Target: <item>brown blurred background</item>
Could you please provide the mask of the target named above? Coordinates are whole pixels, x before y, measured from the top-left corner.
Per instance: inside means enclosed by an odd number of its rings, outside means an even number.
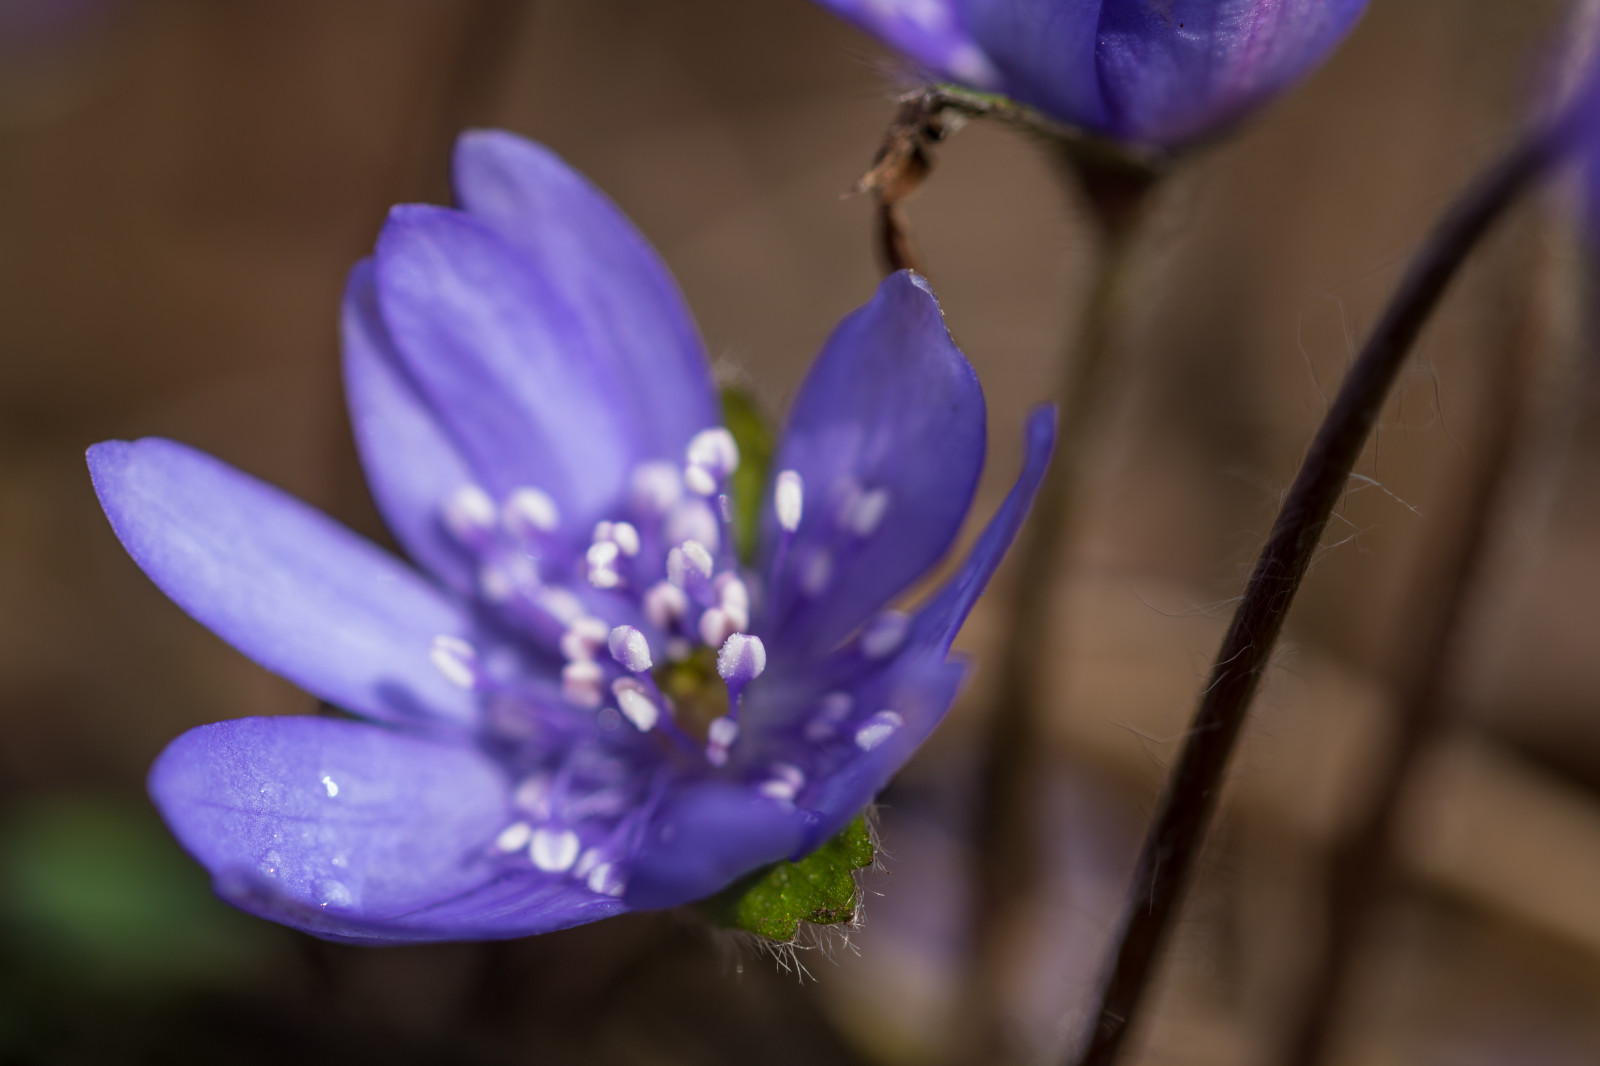
[[[148,808],[141,777],[161,746],[187,727],[220,718],[309,711],[311,699],[244,660],[169,604],[123,554],[95,505],[81,455],[94,440],[155,434],[183,439],[292,490],[374,537],[385,536],[361,484],[338,389],[336,313],[344,271],[369,248],[390,202],[444,198],[449,140],[464,125],[502,125],[548,143],[610,193],[660,249],[684,288],[712,352],[780,412],[826,333],[875,284],[867,202],[840,199],[875,147],[904,76],[877,47],[802,0],[130,0],[105,2],[32,39],[0,43],[0,1060],[47,1062],[245,1061],[534,1062],[910,1062],[930,1057],[948,1036],[958,994],[965,784],[988,681],[982,668],[951,721],[886,798],[885,859],[861,929],[798,957],[809,977],[669,916],[641,915],[520,943],[374,951],[333,947],[242,917],[215,902]],[[1390,717],[1389,688],[1407,644],[1406,604],[1473,455],[1487,362],[1510,344],[1526,346],[1535,404],[1453,689],[1459,718],[1411,789],[1397,846],[1402,876],[1364,953],[1338,1060],[1351,1063],[1586,1063],[1600,1061],[1600,514],[1600,439],[1574,361],[1583,355],[1571,225],[1557,196],[1517,217],[1476,262],[1428,333],[1339,512],[1249,728],[1221,826],[1172,948],[1138,1062],[1263,1062],[1317,944],[1321,861]],[[1142,827],[1248,564],[1349,357],[1435,213],[1516,131],[1561,11],[1556,0],[1374,0],[1368,18],[1323,71],[1165,189],[1088,474],[1088,519],[1063,588],[1048,820],[1051,879],[1034,949],[1014,966],[1015,1023],[1043,1055],[1063,1047],[1088,1003]],[[909,211],[954,332],[980,372],[990,404],[991,469],[979,511],[991,509],[1015,472],[1024,412],[1045,397],[1080,298],[1091,233],[1040,151],[1006,130],[976,124],[940,150],[938,171]],[[1002,580],[962,638],[981,657],[1006,593]]]

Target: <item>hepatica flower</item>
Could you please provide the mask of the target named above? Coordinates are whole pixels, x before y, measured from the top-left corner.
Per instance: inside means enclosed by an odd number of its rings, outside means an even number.
[[[976,89],[1006,94],[1064,122],[1116,140],[1172,147],[1207,136],[1294,84],[1319,64],[1355,24],[1367,0],[817,0],[926,68],[933,76]]]
[[[285,494],[184,445],[161,439],[96,444],[88,458],[99,499],[128,552],[175,602],[246,654],[352,716],[245,718],[197,728],[174,741],[153,765],[148,788],[172,830],[236,906],[327,938],[372,942],[513,937],[700,899],[771,863],[808,855],[848,826],[942,718],[964,672],[948,645],[1023,520],[1054,444],[1054,413],[1034,414],[1022,476],[963,564],[912,614],[888,608],[946,552],[964,519],[984,460],[986,411],[979,386],[922,279],[900,272],[836,328],[795,399],[764,485],[722,422],[702,343],[664,264],[615,207],[546,149],[504,133],[480,132],[459,141],[453,167],[459,209],[414,205],[394,208],[371,258],[352,271],[343,311],[345,384],[361,456],[376,501],[416,570]],[[735,526],[749,502],[756,548],[743,559]]]

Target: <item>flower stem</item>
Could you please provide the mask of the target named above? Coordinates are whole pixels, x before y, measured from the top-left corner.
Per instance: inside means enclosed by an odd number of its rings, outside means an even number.
[[[1524,295],[1498,343],[1488,379],[1482,387],[1482,438],[1469,461],[1466,481],[1449,521],[1437,522],[1440,534],[1430,541],[1420,567],[1425,571],[1414,587],[1407,647],[1395,685],[1398,719],[1395,737],[1375,761],[1374,786],[1355,825],[1344,835],[1329,860],[1323,948],[1315,971],[1303,994],[1280,1059],[1286,1066],[1316,1066],[1326,1060],[1350,989],[1350,974],[1367,934],[1367,916],[1389,887],[1392,870],[1390,847],[1409,781],[1448,723],[1451,670],[1459,664],[1477,585],[1495,537],[1497,516],[1503,508],[1519,439],[1526,425],[1531,359],[1545,345],[1538,305],[1542,283],[1551,280],[1549,249],[1542,244],[1505,272],[1516,272]]]
[[[1225,637],[1175,769],[1170,778],[1140,857],[1129,906],[1093,1027],[1075,1061],[1078,1066],[1111,1066],[1117,1059],[1149,989],[1156,961],[1177,912],[1218,800],[1222,779],[1251,702],[1289,609],[1312,560],[1322,534],[1408,352],[1469,253],[1526,188],[1560,157],[1564,139],[1552,125],[1537,127],[1479,179],[1451,207],[1412,262],[1402,284],[1343,383],[1284,502]]]
[[[974,825],[975,879],[970,929],[974,958],[968,974],[969,1001],[977,1005],[977,1029],[972,1035],[987,1062],[1008,1052],[1006,976],[1038,883],[1038,784],[1041,777],[1042,724],[1049,707],[1051,665],[1060,655],[1059,643],[1052,640],[1051,610],[1074,536],[1084,456],[1099,414],[1106,408],[1110,365],[1124,294],[1130,279],[1139,221],[1156,177],[1147,172],[1094,167],[1066,152],[1067,168],[1084,194],[1100,227],[1099,262],[1076,335],[1061,361],[1055,395],[1061,414],[1055,459],[1033,507],[1013,571],[1016,583],[1008,618],[999,642],[998,688],[980,758],[978,803]]]

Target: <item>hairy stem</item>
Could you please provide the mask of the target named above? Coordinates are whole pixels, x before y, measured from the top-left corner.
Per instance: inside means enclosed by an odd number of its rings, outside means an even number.
[[[1110,360],[1125,290],[1129,281],[1140,212],[1154,179],[1086,169],[1068,156],[1068,169],[1080,184],[1100,226],[1102,240],[1093,283],[1073,341],[1062,356],[1054,395],[1062,416],[1055,459],[1036,500],[1015,563],[1016,582],[1009,614],[1000,638],[999,685],[980,758],[978,804],[974,825],[975,879],[970,926],[974,957],[968,976],[969,1001],[977,1005],[975,1040],[985,1062],[1008,1053],[1006,973],[1018,942],[1021,922],[1039,883],[1037,806],[1044,718],[1049,706],[1051,665],[1060,655],[1059,644],[1051,639],[1051,608],[1073,542],[1084,455],[1098,417],[1107,402]]]
[[[1475,182],[1445,215],[1411,264],[1399,289],[1341,387],[1284,502],[1225,637],[1175,769],[1168,783],[1140,856],[1128,910],[1092,1029],[1074,1061],[1080,1066],[1109,1066],[1116,1061],[1148,992],[1157,959],[1180,905],[1217,803],[1223,777],[1250,704],[1294,598],[1309,567],[1326,524],[1413,343],[1470,252],[1524,190],[1558,158],[1564,138],[1552,127],[1539,127]]]

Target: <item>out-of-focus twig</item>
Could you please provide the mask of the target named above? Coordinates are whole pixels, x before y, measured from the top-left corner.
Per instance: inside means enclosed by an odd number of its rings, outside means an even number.
[[[995,118],[1064,152],[1077,170],[1100,175],[1120,175],[1123,184],[1143,185],[1164,169],[1167,157],[1159,149],[1111,142],[1055,121],[1007,97],[941,84],[926,87],[902,96],[869,169],[845,195],[872,194],[876,202],[876,248],[885,273],[905,268],[923,272],[902,206],[920,187],[934,168],[933,147],[957,133],[970,119]]]
[[[1542,125],[1534,129],[1465,192],[1430,235],[1340,389],[1285,500],[1226,635],[1142,851],[1117,948],[1093,1024],[1074,1060],[1080,1066],[1109,1066],[1117,1060],[1148,991],[1158,956],[1175,917],[1217,804],[1223,778],[1251,702],[1290,607],[1311,562],[1329,518],[1412,345],[1471,251],[1518,197],[1560,157],[1565,139],[1564,125]]]

